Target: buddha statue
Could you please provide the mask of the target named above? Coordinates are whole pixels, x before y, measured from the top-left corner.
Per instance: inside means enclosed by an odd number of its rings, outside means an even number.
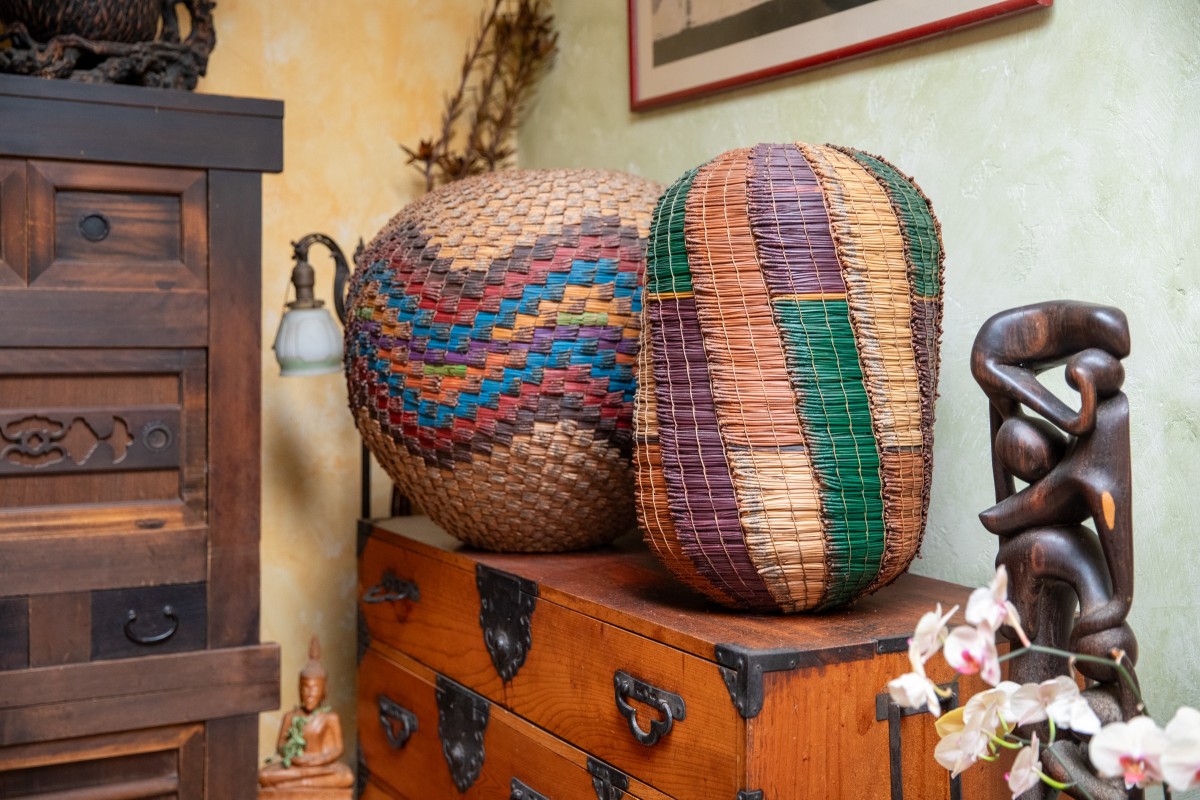
[[[323,703],[326,697],[327,675],[320,662],[320,643],[315,635],[310,642],[308,662],[299,674],[299,705],[285,714],[281,722],[275,755],[258,773],[259,797],[279,799],[293,796],[324,800],[350,798],[355,777],[349,767],[338,761],[343,752],[343,737],[339,716]]]

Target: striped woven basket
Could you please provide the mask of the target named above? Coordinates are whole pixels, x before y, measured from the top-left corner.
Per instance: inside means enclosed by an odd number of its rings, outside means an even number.
[[[941,319],[942,245],[929,202],[912,181],[883,159],[847,148],[798,144],[765,144],[724,154],[678,179],[660,199],[652,221],[635,421],[638,515],[646,540],[671,571],[686,583],[729,607],[790,612],[836,607],[884,586],[905,570],[918,550],[926,518],[930,483],[933,419]]]
[[[393,218],[361,254],[351,283],[346,334],[346,364],[351,408],[363,439],[401,490],[450,533],[474,546],[503,551],[560,551],[599,545],[635,527],[632,454],[632,421],[645,249],[652,211],[663,186],[615,171],[503,171],[451,183],[422,197]]]

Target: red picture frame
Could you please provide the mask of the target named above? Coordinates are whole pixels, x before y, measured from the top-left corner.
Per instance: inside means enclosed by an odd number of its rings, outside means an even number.
[[[1051,6],[1054,0],[747,0],[722,5],[670,0],[628,0],[630,84],[630,109],[640,111],[768,79],[928,37],[1014,13]],[[843,10],[828,10],[841,4]]]

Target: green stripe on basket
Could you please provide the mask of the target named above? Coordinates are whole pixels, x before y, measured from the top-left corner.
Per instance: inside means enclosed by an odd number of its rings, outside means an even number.
[[[652,218],[647,256],[646,277],[646,291],[648,295],[691,293],[693,289],[684,240],[684,223],[686,198],[699,167],[687,172],[668,188],[657,204]]]
[[[846,151],[859,163],[872,172],[888,195],[900,216],[900,220],[907,234],[910,261],[914,268],[913,285],[919,297],[934,298],[941,295],[939,276],[940,246],[936,223],[928,204],[916,188],[895,167],[883,160],[860,151]]]
[[[879,456],[871,424],[870,407],[864,385],[846,300],[788,300],[772,302],[787,355],[789,376],[798,393],[813,465],[821,483],[826,530],[826,558],[829,583],[823,606],[847,602],[867,587],[877,575],[883,558],[885,535]]]

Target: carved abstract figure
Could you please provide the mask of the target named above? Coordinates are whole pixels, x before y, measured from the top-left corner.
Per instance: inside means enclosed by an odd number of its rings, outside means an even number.
[[[305,794],[321,800],[348,797],[350,792],[333,791],[353,787],[354,775],[348,767],[337,760],[342,754],[344,746],[340,718],[327,706],[323,705],[326,695],[327,675],[320,662],[320,645],[315,635],[310,644],[309,659],[299,676],[299,705],[285,715],[281,723],[276,752],[278,759],[264,766],[259,773],[260,797],[269,797],[274,789],[309,789]]]
[[[979,514],[984,527],[1001,538],[996,564],[1005,564],[1011,579],[1011,595],[1033,643],[1101,658],[1120,657],[1130,676],[1137,656],[1136,640],[1126,621],[1133,598],[1133,573],[1131,471],[1127,399],[1121,390],[1125,374],[1121,361],[1130,351],[1129,326],[1120,309],[1065,300],[1006,310],[986,321],[972,346],[971,371],[990,401],[992,458],[997,504]],[[1136,695],[1111,666],[1080,661],[1073,665],[1090,681],[1085,696],[1103,722],[1132,718],[1139,712]],[[1075,782],[1093,797],[1126,798],[1125,791],[1091,775],[1080,744],[1060,737],[1059,744],[1042,755],[1045,772]],[[1068,671],[1065,658],[1031,652],[1011,662],[1010,679],[1019,683],[1044,681]],[[1066,384],[1079,395],[1079,409],[1073,409],[1039,380],[1039,373],[1064,365]],[[1016,479],[1028,484],[1018,491]]]

